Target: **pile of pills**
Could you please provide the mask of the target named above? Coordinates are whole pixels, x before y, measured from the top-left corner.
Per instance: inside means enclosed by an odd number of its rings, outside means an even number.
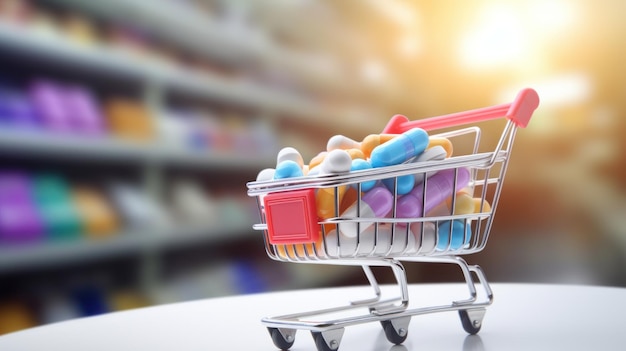
[[[395,218],[409,219],[467,214],[490,211],[488,203],[472,196],[472,191],[468,188],[471,178],[470,169],[462,167],[438,171],[397,176],[379,180],[368,180],[358,183],[317,189],[315,196],[318,221],[336,217],[352,220],[358,217],[358,221],[343,221],[339,224],[324,224],[321,229],[326,238],[316,244],[326,243],[326,251],[331,255],[351,255],[358,249],[358,254],[410,254],[434,250],[457,250],[469,245],[471,232],[469,220],[450,220],[396,223],[395,227],[381,219],[391,217],[395,205]],[[402,134],[371,134],[359,142],[342,135],[335,135],[328,140],[327,149],[313,157],[307,165],[298,151],[291,147],[284,148],[278,153],[276,167],[262,170],[257,177],[257,181],[278,180],[305,176],[310,177],[334,174],[347,174],[375,168],[382,168],[409,163],[444,160],[452,155],[453,145],[447,138],[431,137],[423,129],[414,128]],[[392,235],[393,230],[408,235]]]

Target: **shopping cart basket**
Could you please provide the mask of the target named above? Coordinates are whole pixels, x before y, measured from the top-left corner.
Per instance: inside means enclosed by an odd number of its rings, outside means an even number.
[[[420,162],[413,162],[340,174],[308,176],[248,183],[248,194],[257,198],[261,222],[253,227],[264,232],[266,252],[270,258],[279,261],[299,263],[334,264],[361,266],[374,291],[374,298],[352,302],[345,306],[262,319],[278,349],[288,350],[294,343],[296,330],[302,329],[311,331],[317,349],[321,351],[338,349],[346,326],[376,321],[380,322],[390,343],[400,344],[406,340],[410,318],[415,315],[447,311],[458,311],[464,331],[472,335],[480,330],[487,306],[492,303],[493,295],[484,273],[478,265],[469,265],[461,256],[479,252],[485,248],[494,217],[517,128],[526,126],[539,103],[538,95],[533,89],[523,89],[511,103],[409,122],[404,116],[394,116],[383,130],[383,134],[398,134],[417,127],[429,131],[429,138],[448,140],[455,146],[454,155],[443,159]],[[410,308],[406,272],[400,261],[450,263],[460,267],[470,295],[446,305]],[[371,207],[378,205],[367,202],[362,188],[381,181],[391,182],[390,208],[385,216],[377,217]],[[480,151],[481,129],[476,123],[501,117],[506,117],[501,135],[494,148],[487,152]],[[399,297],[382,299],[381,289],[371,268],[380,266],[391,268],[399,288]],[[333,214],[330,218],[318,218],[315,197],[321,190],[334,195]],[[408,175],[422,180],[409,195],[398,195],[399,182]],[[366,309],[365,313],[354,316],[315,320],[313,318],[354,309]],[[349,188],[356,189],[351,211],[341,211],[343,198]],[[442,190],[436,175],[446,174],[450,190]],[[472,203],[472,211],[456,211],[466,201],[468,193]],[[465,154],[458,152],[456,145],[469,146]],[[438,208],[432,209],[432,198],[438,198]],[[412,207],[405,207],[408,200],[413,201]],[[478,295],[476,282],[483,288]],[[439,202],[445,196],[448,200]]]

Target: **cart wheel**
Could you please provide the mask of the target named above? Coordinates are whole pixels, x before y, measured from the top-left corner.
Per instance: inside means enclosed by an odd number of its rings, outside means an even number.
[[[385,320],[381,321],[381,324],[385,333],[387,340],[392,343],[398,345],[403,343],[406,339],[408,335],[408,325],[411,317],[404,317],[391,320]]]
[[[268,327],[268,332],[269,332],[275,346],[281,350],[287,350],[294,344],[295,338],[295,330],[289,330],[283,329],[282,333],[278,328],[274,328]]]
[[[464,330],[468,333],[472,335],[476,334],[480,331],[482,324],[482,320],[487,309],[481,308],[483,309],[465,310],[460,310],[458,311],[461,321]]]
[[[334,351],[338,350],[344,330],[344,328],[338,328],[340,329],[331,330],[323,332],[318,332],[312,331],[311,333],[318,351]]]

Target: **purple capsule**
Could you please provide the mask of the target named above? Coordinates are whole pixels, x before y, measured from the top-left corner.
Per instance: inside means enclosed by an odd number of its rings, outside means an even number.
[[[422,217],[423,213],[427,213],[453,194],[465,187],[468,183],[470,178],[470,171],[466,168],[458,168],[458,173],[453,169],[448,169],[440,171],[426,180],[426,182],[418,184],[411,192],[401,197],[397,202],[397,218],[413,218]],[[456,180],[456,188],[455,185],[455,173],[457,173]],[[424,191],[424,184],[427,185]]]

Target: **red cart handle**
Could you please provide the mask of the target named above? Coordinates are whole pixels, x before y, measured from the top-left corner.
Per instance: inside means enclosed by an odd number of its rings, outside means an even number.
[[[408,118],[402,115],[396,115],[391,118],[382,133],[385,134],[401,134],[413,128],[421,128],[428,131],[443,128],[479,122],[498,118],[505,117],[514,122],[517,126],[525,128],[529,122],[534,110],[539,106],[539,97],[535,90],[527,88],[520,91],[512,103],[504,104],[456,113],[419,120],[409,121]]]

